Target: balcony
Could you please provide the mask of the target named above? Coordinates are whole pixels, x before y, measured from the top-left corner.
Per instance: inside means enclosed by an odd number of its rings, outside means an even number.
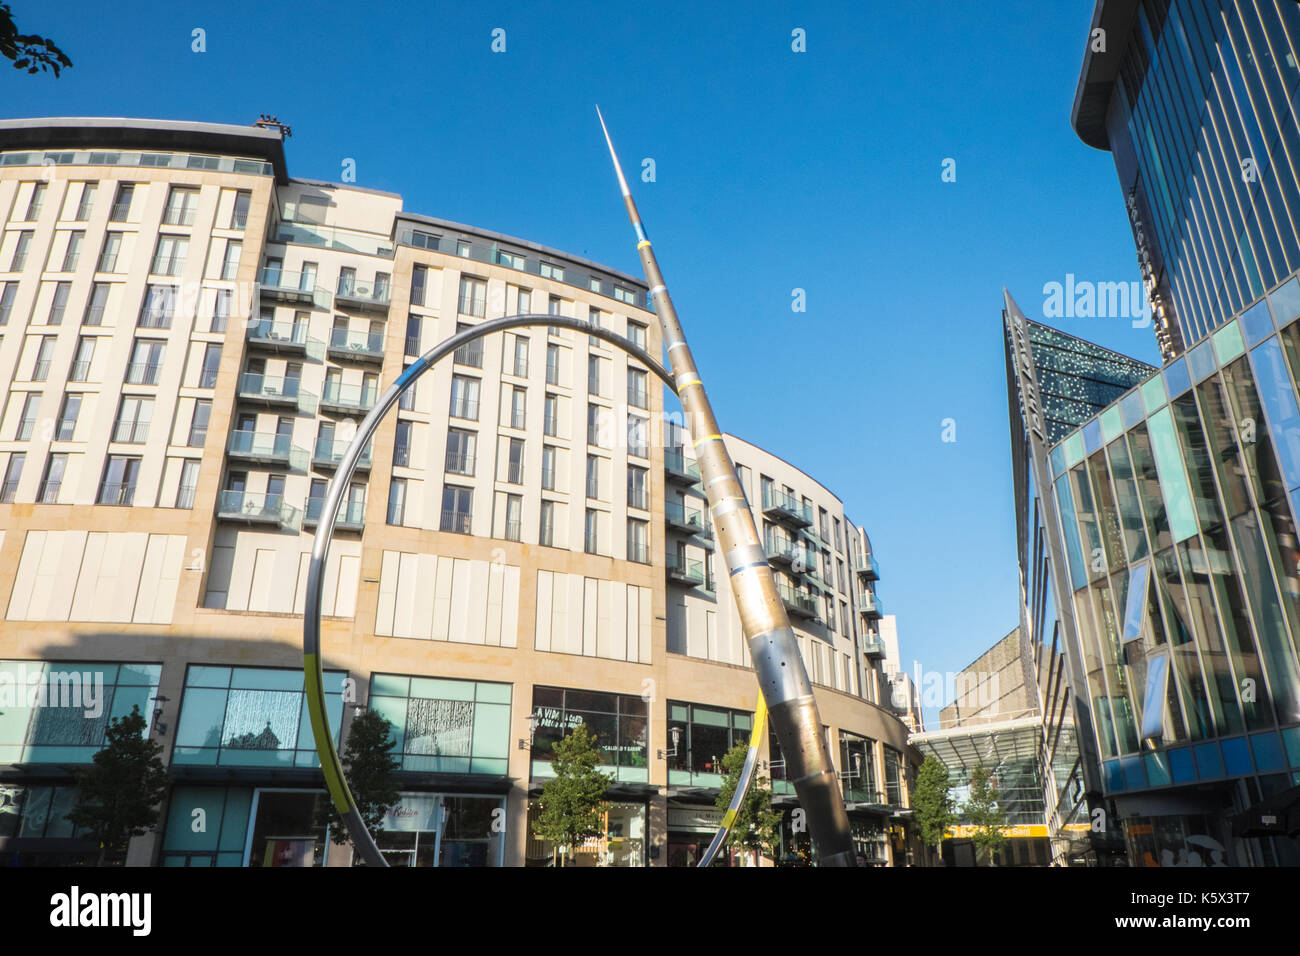
[[[346,385],[339,382],[326,382],[319,404],[320,410],[345,415],[363,415],[369,412],[376,402],[379,392],[377,387],[367,387],[363,385]]]
[[[816,619],[818,615],[818,602],[814,597],[796,590],[784,581],[778,581],[777,588],[781,598],[787,609],[796,616],[808,619]]]
[[[342,329],[333,329],[327,350],[329,357],[341,361],[355,361],[382,365],[384,354],[384,336],[379,333],[352,332]]]
[[[331,470],[337,468],[351,442],[337,439],[317,438],[311,461],[313,468]],[[356,467],[358,471],[369,471],[371,467],[371,449],[368,444],[360,456]]]
[[[298,468],[305,464],[306,458],[305,450],[292,445],[290,435],[239,430],[231,432],[227,447],[229,458],[261,464],[291,466]]]
[[[361,531],[364,527],[365,501],[340,501],[334,526],[336,531]],[[303,527],[313,527],[317,525],[323,512],[324,498],[314,497],[307,500],[303,520]]]
[[[217,506],[217,517],[222,520],[238,522],[246,524],[285,527],[294,527],[300,519],[300,510],[284,504],[283,495],[271,495],[227,490],[219,492]]]
[[[238,387],[238,396],[241,400],[263,404],[269,406],[284,406],[298,408],[307,394],[300,391],[300,379],[268,376],[255,373],[245,372],[240,375]]]
[[[863,580],[870,582],[875,581],[879,579],[879,569],[878,562],[872,557],[865,555],[855,554],[853,558],[853,565],[855,572],[862,576]]]
[[[370,283],[341,280],[334,298],[336,307],[353,311],[384,313],[388,311],[390,299],[390,286],[386,283]]]
[[[270,300],[292,305],[306,305],[315,309],[328,310],[330,305],[328,291],[316,285],[315,272],[287,272],[274,268],[263,268],[259,275],[260,294],[263,300]]]
[[[768,555],[770,563],[783,565],[790,568],[796,573],[802,573],[807,569],[816,566],[816,554],[808,550],[798,543],[769,534],[765,542],[765,550]]]
[[[665,502],[665,519],[669,527],[687,534],[712,537],[712,531],[705,519],[705,515],[702,509],[675,502]]]
[[[811,508],[798,502],[794,497],[776,489],[765,489],[763,493],[763,513],[770,518],[784,523],[798,529],[809,528],[813,525]]]
[[[668,553],[667,558],[667,577],[670,582],[693,587],[704,586],[705,580],[703,561],[684,560],[674,553]]]
[[[869,619],[874,620],[879,619],[883,614],[883,607],[879,599],[869,591],[858,595],[856,605],[859,612]]]
[[[863,652],[868,658],[880,660],[886,658],[887,652],[884,642],[880,639],[875,637],[868,637],[863,640]]]
[[[698,483],[701,479],[701,474],[698,464],[694,459],[686,459],[681,449],[665,449],[664,457],[665,467],[665,473],[668,479],[688,486]]]
[[[248,330],[247,341],[250,346],[277,354],[307,355],[309,341],[319,346],[319,340],[309,340],[306,323],[277,323],[260,321]]]

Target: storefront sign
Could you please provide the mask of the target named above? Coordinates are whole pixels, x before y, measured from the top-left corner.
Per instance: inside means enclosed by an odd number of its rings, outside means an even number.
[[[715,809],[700,807],[685,807],[677,808],[669,807],[667,813],[668,830],[691,832],[705,832],[712,833],[718,830],[721,824],[723,813]]]

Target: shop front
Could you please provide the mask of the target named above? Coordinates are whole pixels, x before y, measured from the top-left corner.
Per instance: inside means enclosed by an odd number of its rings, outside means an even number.
[[[670,806],[667,810],[667,865],[671,867],[687,867],[696,866],[721,825],[723,813],[712,806]],[[724,848],[715,859],[713,866],[759,866],[758,854],[754,851],[731,848]]]
[[[583,867],[640,867],[646,865],[646,856],[648,807],[645,801],[633,802],[608,802],[603,818],[603,832],[574,848],[568,865]],[[529,829],[526,850],[526,867],[547,867],[555,865],[556,849],[552,843],[537,836],[533,828],[538,812],[535,801],[530,803],[528,814]]]

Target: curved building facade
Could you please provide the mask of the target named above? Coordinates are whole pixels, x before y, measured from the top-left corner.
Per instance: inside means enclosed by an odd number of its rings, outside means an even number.
[[[566,315],[604,326],[659,354],[659,332],[641,279],[531,242],[404,211],[400,195],[288,177],[280,133],[270,128],[78,117],[0,122],[0,379],[6,387],[0,423],[0,690],[26,688],[0,716],[0,859],[21,863],[74,861],[89,849],[63,817],[74,795],[72,769],[92,759],[110,719],[140,707],[173,779],[158,831],[133,841],[127,861],[141,865],[348,865],[351,854],[313,825],[323,784],[302,699],[301,617],[309,551],[328,483],[357,423],[411,359],[462,328],[515,312]],[[529,834],[529,808],[549,774],[550,746],[580,720],[596,731],[612,781],[606,832],[576,853],[581,864],[656,865],[691,862],[715,826],[716,763],[731,742],[745,741],[757,694],[728,592],[714,584],[705,512],[651,372],[595,336],[542,325],[483,338],[426,374],[379,429],[341,504],[325,582],[322,652],[338,743],[362,707],[393,721],[403,798],[387,819],[379,844],[395,865],[549,865],[552,849]],[[733,440],[761,498],[760,475],[809,495],[818,512],[800,529],[782,511],[774,524],[817,544],[817,574],[790,577],[794,606],[814,609],[799,628],[834,754],[839,752],[862,855],[880,863],[905,861],[906,782],[915,762],[902,724],[876,689],[871,632],[875,563],[829,491],[758,449]],[[777,755],[764,752],[780,801],[790,803]],[[790,811],[785,844],[796,855],[804,836]]]

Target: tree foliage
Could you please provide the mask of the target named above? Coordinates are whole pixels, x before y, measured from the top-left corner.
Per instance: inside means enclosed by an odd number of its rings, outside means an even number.
[[[12,11],[7,3],[0,3],[0,55],[12,61],[15,69],[26,69],[30,75],[43,71],[52,71],[57,78],[62,68],[73,66],[71,61],[51,38],[28,34],[20,34],[14,21]]]
[[[353,718],[341,762],[344,769],[344,775],[359,813],[373,836],[379,832],[389,811],[400,802],[399,785],[394,775],[401,767],[400,761],[392,755],[397,741],[390,737],[392,724],[375,710],[367,710]],[[329,800],[322,802],[318,824],[331,827],[332,840],[337,844],[347,843],[348,835],[340,815]]]
[[[969,823],[974,829],[972,840],[977,850],[992,866],[997,852],[1008,839],[1001,829],[1006,825],[1004,812],[998,805],[998,789],[990,771],[983,767],[976,767],[970,775],[970,795],[964,807],[964,813]]]
[[[94,755],[92,768],[78,770],[76,804],[65,817],[76,826],[85,829],[100,848],[98,864],[102,866],[109,854],[118,855],[124,854],[132,837],[141,836],[156,826],[159,815],[157,808],[166,793],[168,778],[161,760],[162,747],[145,735],[146,721],[137,706],[129,715],[113,719],[106,730],[104,747]]]
[[[729,848],[758,851],[776,861],[780,855],[781,814],[772,808],[772,793],[767,780],[756,775],[742,802],[725,844]],[[725,813],[729,807],[740,778],[748,748],[745,743],[738,743],[723,757],[722,764],[725,776],[715,803],[717,808]]]
[[[533,823],[533,833],[553,844],[557,851],[564,850],[571,856],[575,848],[586,840],[604,833],[604,817],[607,807],[603,797],[613,778],[597,769],[601,760],[596,738],[580,721],[564,739],[553,743],[554,757],[552,767],[555,776],[545,784],[538,800],[538,813]]]
[[[921,840],[925,845],[936,848],[940,846],[948,829],[957,823],[955,803],[950,794],[951,787],[946,766],[931,754],[925,758],[918,772],[916,788],[912,796],[912,805]]]

